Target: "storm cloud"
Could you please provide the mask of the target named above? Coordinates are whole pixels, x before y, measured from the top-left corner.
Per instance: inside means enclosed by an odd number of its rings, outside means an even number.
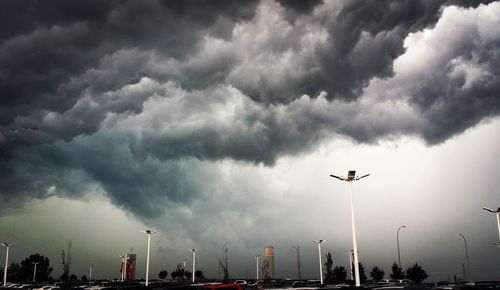
[[[419,136],[429,144],[441,143],[486,119],[497,116],[500,111],[500,71],[497,64],[500,50],[500,2],[479,4],[466,1],[127,1],[120,2],[84,1],[52,1],[47,5],[39,1],[6,1],[0,17],[0,191],[3,201],[14,202],[36,197],[42,198],[54,193],[77,198],[92,187],[100,188],[118,205],[145,217],[159,216],[165,209],[165,205],[187,204],[205,191],[217,191],[217,171],[210,164],[226,160],[271,166],[281,157],[308,152],[323,141],[342,136],[365,144],[409,135]],[[207,189],[203,180],[213,180],[213,188]]]

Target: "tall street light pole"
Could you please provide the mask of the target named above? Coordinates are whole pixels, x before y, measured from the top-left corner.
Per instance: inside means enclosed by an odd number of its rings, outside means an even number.
[[[397,244],[398,256],[398,260],[399,266],[402,270],[401,260],[400,251],[399,236],[399,233],[401,229],[406,228],[406,226],[402,225],[404,226],[400,226],[397,231]]]
[[[259,278],[259,261],[260,255],[258,254],[255,255],[256,263],[256,279],[258,282]]]
[[[4,270],[4,274],[3,285],[6,286],[8,265],[9,250],[10,248],[11,247],[15,245],[15,243],[12,243],[10,244],[6,242],[3,242],[0,244],[6,247],[6,257]]]
[[[39,262],[35,262],[31,263],[34,265],[33,280],[33,283],[35,283],[36,276],[36,272],[37,264],[39,264]]]
[[[370,175],[368,174],[361,176],[356,176],[356,170],[349,170],[347,177],[348,178],[331,175],[330,176],[339,180],[348,182],[350,186],[350,199],[351,215],[352,227],[353,245],[354,257],[355,279],[356,287],[361,286],[360,279],[359,271],[358,254],[356,236],[355,224],[354,213],[353,196],[352,189],[352,182],[357,181]]]
[[[196,253],[197,253],[200,251],[196,249],[190,249],[188,250],[192,252],[192,281],[194,284],[195,280],[196,258]]]
[[[465,249],[466,258],[467,272],[467,280],[470,280],[470,273],[469,258],[467,242],[465,236],[463,234],[459,233],[459,237],[460,235],[464,241]]]
[[[290,246],[296,250],[296,257],[297,255],[296,263],[297,267],[298,279],[300,282],[301,278],[301,268],[300,253],[300,249],[299,245],[295,246]]]
[[[490,209],[492,208],[483,207],[483,209],[491,213],[494,213],[496,215],[498,231],[499,237],[499,241],[497,242],[492,243],[496,245],[496,246],[500,246],[500,213],[500,207],[496,210]]]
[[[147,240],[147,256],[146,267],[146,271],[145,286],[148,286],[149,272],[149,267],[150,251],[150,247],[151,235],[159,232],[159,230],[152,230],[146,229],[148,230],[142,230],[140,231],[146,234],[147,234],[148,239]]]
[[[90,265],[89,268],[89,281],[93,280],[92,279],[92,265]]]
[[[323,286],[323,280],[322,263],[321,245],[321,244],[327,240],[323,240],[321,239],[317,241],[314,240],[312,241],[318,245],[319,263],[320,278],[320,282]]]

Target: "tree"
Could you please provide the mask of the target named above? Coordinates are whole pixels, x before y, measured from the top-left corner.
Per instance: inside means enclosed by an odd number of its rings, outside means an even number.
[[[418,284],[419,284],[428,277],[428,276],[425,270],[417,263],[416,263],[411,267],[409,267],[406,271],[406,277],[411,280]]]
[[[332,284],[334,281],[333,262],[332,256],[330,252],[329,251],[326,255],[325,270],[325,283],[328,284]]]
[[[68,249],[66,253],[63,248],[63,250],[61,250],[61,260],[62,268],[63,272],[61,276],[61,281],[62,279],[63,283],[60,288],[67,289],[71,288],[71,279],[70,275],[71,255],[71,245],[72,247],[71,241],[68,241]]]
[[[376,266],[374,267],[373,267],[370,273],[370,277],[375,281],[377,282],[382,280],[384,278],[385,272]]]
[[[175,270],[171,272],[171,276],[173,280],[174,279],[178,281],[183,281],[190,277],[191,277],[191,272],[185,270],[183,266],[180,264],[178,264],[176,269]]]
[[[195,278],[198,280],[204,280],[205,278],[204,273],[203,275],[203,271],[199,270],[198,269],[195,273]]]
[[[225,251],[224,264],[222,260],[223,259],[219,259],[219,264],[221,267],[223,271],[224,276],[223,281],[224,283],[228,283],[229,277],[228,261],[228,257],[227,253],[228,249],[227,247],[224,248]]]
[[[404,275],[403,271],[395,261],[391,268],[392,270],[392,274],[390,274],[390,278],[393,279],[397,280],[398,279],[404,279]]]
[[[358,263],[359,270],[360,274],[360,282],[362,282],[362,283],[366,281],[367,280],[367,276],[366,276],[364,267],[362,263]]]
[[[159,272],[159,275],[158,275],[160,279],[166,279],[166,278],[168,275],[168,271],[164,270],[163,270]]]
[[[81,281],[86,282],[88,281],[88,279],[86,275],[85,274],[81,277]]]
[[[21,261],[18,276],[19,281],[32,281],[33,277],[34,269],[34,263],[37,263],[36,272],[36,282],[44,282],[52,279],[50,275],[53,269],[50,265],[50,262],[48,258],[37,253],[29,256]]]
[[[333,269],[332,274],[333,278],[332,282],[335,283],[344,283],[347,277],[347,272],[345,268],[341,266],[337,266]]]

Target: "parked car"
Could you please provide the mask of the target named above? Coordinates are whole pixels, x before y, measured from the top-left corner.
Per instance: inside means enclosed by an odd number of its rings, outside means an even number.
[[[242,290],[241,286],[238,284],[215,284],[210,285],[206,285],[199,288],[201,289],[212,290]]]

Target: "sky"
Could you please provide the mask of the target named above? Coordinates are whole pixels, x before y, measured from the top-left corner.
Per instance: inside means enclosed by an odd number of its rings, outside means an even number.
[[[311,240],[326,239],[322,253],[332,252],[335,265],[348,266],[348,257],[344,250],[352,248],[348,185],[328,176],[345,174],[350,168],[371,176],[353,184],[359,256],[367,271],[377,265],[389,275],[392,263],[397,260],[396,230],[405,224],[399,235],[403,268],[419,263],[433,281],[461,275],[466,252],[460,233],[467,238],[472,280],[500,280],[500,250],[491,243],[500,240],[494,216],[480,208],[500,206],[500,179],[496,170],[500,160],[500,1],[221,1],[64,1],[3,1],[0,18],[0,240],[17,243],[10,251],[10,261],[18,261],[36,252],[50,258],[56,278],[61,274],[60,253],[71,240],[73,260],[70,271],[81,277],[92,264],[94,278],[118,278],[121,253],[137,253],[137,276],[145,277],[146,236],[138,231],[147,228],[161,230],[152,237],[151,278],[164,268],[170,272],[183,260],[191,262],[190,248],[200,249],[196,265],[209,277],[218,277],[217,261],[227,240],[230,277],[255,277],[255,253],[263,254],[264,245],[274,245],[277,277],[297,278],[294,246],[300,246],[303,278],[319,278],[317,248]]]

